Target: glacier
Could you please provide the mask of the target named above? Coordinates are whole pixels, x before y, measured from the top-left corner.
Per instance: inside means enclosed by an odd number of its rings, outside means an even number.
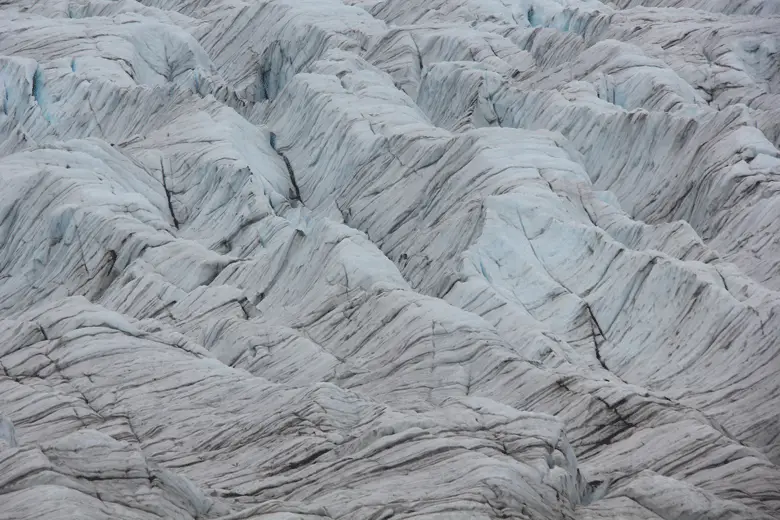
[[[780,0],[0,0],[0,500],[1,520],[88,519],[289,519],[780,520]]]

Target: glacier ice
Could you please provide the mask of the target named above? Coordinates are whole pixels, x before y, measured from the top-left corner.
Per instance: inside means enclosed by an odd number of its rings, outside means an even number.
[[[215,0],[20,0],[0,3],[0,365],[0,519],[16,519],[526,519],[780,519],[780,6],[779,0]]]

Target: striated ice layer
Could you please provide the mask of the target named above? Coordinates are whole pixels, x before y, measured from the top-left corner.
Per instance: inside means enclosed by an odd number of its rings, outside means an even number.
[[[18,0],[0,7],[0,519],[486,519],[767,520],[780,518],[780,11],[778,0],[713,1],[689,0],[267,0]]]

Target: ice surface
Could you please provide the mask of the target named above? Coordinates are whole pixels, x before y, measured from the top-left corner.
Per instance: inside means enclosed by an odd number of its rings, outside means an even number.
[[[775,0],[713,1],[691,0],[266,0],[23,0],[0,3],[0,446],[0,519],[19,519],[534,519],[719,520],[780,518],[780,3]]]

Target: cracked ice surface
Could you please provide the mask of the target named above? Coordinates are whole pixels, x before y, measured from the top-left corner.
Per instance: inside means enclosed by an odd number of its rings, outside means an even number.
[[[780,8],[777,0],[343,0],[0,0],[0,476],[0,519],[534,519],[719,520],[780,518]]]

